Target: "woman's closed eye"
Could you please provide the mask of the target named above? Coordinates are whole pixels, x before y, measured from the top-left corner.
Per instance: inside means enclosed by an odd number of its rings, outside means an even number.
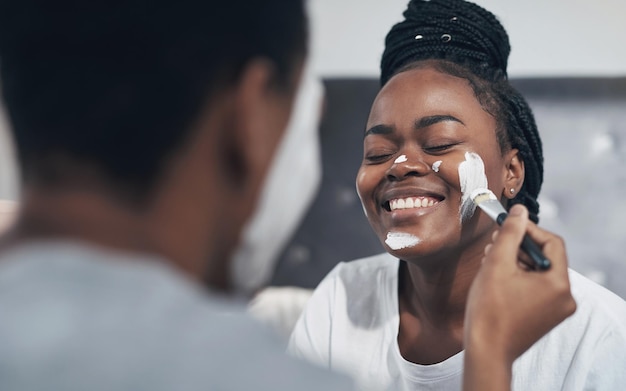
[[[390,159],[394,154],[390,152],[373,152],[369,154],[366,154],[365,159],[369,164],[375,164],[382,163]]]
[[[429,154],[434,155],[442,154],[447,152],[457,145],[461,144],[459,143],[461,142],[451,142],[453,143],[445,142],[447,143],[436,144],[423,147],[424,151]]]

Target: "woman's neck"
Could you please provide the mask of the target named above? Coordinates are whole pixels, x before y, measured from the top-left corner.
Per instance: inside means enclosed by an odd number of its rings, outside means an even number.
[[[463,323],[468,292],[481,263],[484,246],[472,246],[472,249],[467,249],[461,254],[451,254],[435,263],[419,264],[402,261],[399,270],[399,300],[400,326],[398,341],[401,353],[405,359],[420,364],[432,364],[443,361],[462,350]]]
[[[400,268],[400,282],[399,297],[406,310],[435,327],[441,328],[461,324],[464,316],[466,302],[469,289],[480,265],[480,259],[473,258],[463,261],[452,262],[435,270],[423,268],[414,264],[403,262]]]

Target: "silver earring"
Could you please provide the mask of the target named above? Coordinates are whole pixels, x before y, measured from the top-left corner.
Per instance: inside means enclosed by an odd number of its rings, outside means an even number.
[[[514,194],[515,193],[515,189],[513,188],[511,188],[510,191],[511,194]]]

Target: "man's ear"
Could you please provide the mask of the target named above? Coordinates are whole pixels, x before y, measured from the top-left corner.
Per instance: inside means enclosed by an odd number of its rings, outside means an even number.
[[[231,135],[229,135],[231,152],[230,161],[235,179],[241,186],[240,190],[245,191],[249,190],[256,195],[267,172],[278,144],[284,132],[291,109],[291,95],[280,91],[273,83],[275,69],[270,62],[262,59],[255,59],[247,64],[242,72],[234,90],[233,102]]]
[[[512,149],[505,154],[504,183],[503,195],[509,199],[513,199],[520,191],[524,181],[525,175],[525,169],[523,160],[521,158],[517,149]]]

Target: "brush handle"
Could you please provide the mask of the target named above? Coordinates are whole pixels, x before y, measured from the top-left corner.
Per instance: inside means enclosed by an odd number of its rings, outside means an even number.
[[[532,260],[536,269],[541,270],[547,270],[551,267],[551,263],[549,259],[545,257],[541,250],[538,246],[528,235],[525,234],[520,247]],[[509,214],[505,213],[502,213],[498,215],[496,220],[499,225],[503,225],[502,224]]]

